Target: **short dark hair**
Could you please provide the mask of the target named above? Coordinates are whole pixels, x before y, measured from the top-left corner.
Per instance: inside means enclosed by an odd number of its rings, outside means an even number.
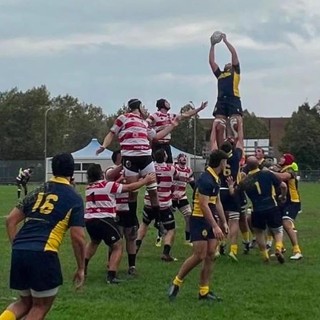
[[[102,179],[103,178],[103,174],[102,169],[100,165],[101,164],[92,164],[88,167],[87,172],[87,177],[88,183],[92,183]]]
[[[164,149],[159,149],[155,151],[153,155],[154,159],[157,163],[162,163],[166,160],[165,159],[166,154]]]
[[[214,150],[209,156],[208,166],[213,168],[217,168],[220,164],[222,159],[228,159],[228,156],[224,151],[220,150]]]
[[[115,150],[112,154],[111,158],[114,164],[116,163],[117,158],[120,153],[121,155],[121,150]]]
[[[223,151],[228,154],[229,153],[232,151],[233,147],[231,143],[227,140],[225,141],[224,141],[220,148]]]
[[[128,106],[130,110],[133,110],[140,109],[140,107],[142,103],[139,99],[130,99],[128,102]]]
[[[54,176],[71,177],[73,176],[74,170],[74,161],[73,156],[69,153],[62,153],[55,155],[52,159],[52,172]]]
[[[166,108],[165,104],[167,100],[162,98],[162,99],[157,100],[156,105],[157,109],[159,110],[163,108]]]

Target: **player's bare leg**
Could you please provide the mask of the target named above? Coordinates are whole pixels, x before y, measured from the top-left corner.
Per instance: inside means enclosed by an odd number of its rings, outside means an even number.
[[[217,116],[213,121],[210,138],[210,150],[217,150],[225,140],[226,138],[226,119],[224,116],[218,115]]]
[[[229,118],[228,125],[229,125],[232,137],[233,137],[238,140],[243,141],[244,136],[243,129],[243,119],[241,115],[233,115]]]

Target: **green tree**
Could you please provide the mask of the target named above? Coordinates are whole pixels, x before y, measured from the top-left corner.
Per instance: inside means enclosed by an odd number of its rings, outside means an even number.
[[[172,133],[172,137],[171,144],[177,148],[189,153],[194,154],[194,138],[195,136],[196,154],[198,155],[202,155],[203,148],[205,144],[205,131],[201,124],[199,120],[199,116],[197,115],[189,119],[182,120],[178,127],[176,127]],[[183,113],[191,109],[190,105],[187,105],[181,108],[180,113]]]
[[[244,139],[267,139],[269,136],[269,131],[264,121],[258,118],[254,113],[250,113],[248,110],[244,110],[243,115]]]
[[[44,130],[44,118],[45,106],[50,105],[50,94],[44,85],[37,88],[33,88],[24,92],[20,91],[16,88],[5,92],[0,93],[0,117],[1,121],[0,132],[2,139],[0,146],[0,159],[42,159],[44,150],[43,138]]]
[[[320,117],[319,110],[317,106],[311,108],[308,103],[305,103],[300,106],[296,112],[293,112],[292,116],[285,129],[285,134],[283,138],[279,149],[283,152],[287,152],[292,153],[295,157],[300,169],[319,169],[320,165],[319,155],[320,151]]]
[[[55,97],[51,99],[50,94],[45,86],[42,86],[37,88],[33,88],[25,92],[19,91],[15,88],[6,92],[0,93],[0,117],[1,121],[0,132],[2,138],[2,142],[0,146],[0,159],[43,159],[44,155],[44,140],[45,114],[49,107],[53,108],[47,112],[47,156],[51,156],[61,151],[72,152],[81,148],[88,144],[93,137],[99,137],[107,131],[106,117],[101,108],[89,104],[81,103],[75,98],[68,95]]]

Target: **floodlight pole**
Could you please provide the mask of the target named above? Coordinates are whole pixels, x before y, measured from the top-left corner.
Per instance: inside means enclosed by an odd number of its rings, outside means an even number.
[[[53,109],[52,105],[51,107],[47,108],[45,112],[44,121],[44,162],[45,160],[44,168],[45,174],[44,181],[48,180],[47,179],[47,120],[48,112]]]
[[[193,152],[194,156],[193,161],[193,171],[195,171],[196,167],[196,135],[197,131],[196,124],[196,115],[194,115],[194,124],[193,141],[194,139],[193,144]],[[189,101],[189,102],[194,108],[195,110],[195,107],[193,101]]]

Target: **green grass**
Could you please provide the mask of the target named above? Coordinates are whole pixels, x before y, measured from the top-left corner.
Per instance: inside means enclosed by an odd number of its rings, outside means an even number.
[[[303,212],[299,217],[297,224],[304,260],[296,262],[287,261],[283,266],[274,261],[267,265],[262,264],[257,250],[252,250],[248,256],[240,254],[239,263],[233,263],[226,257],[221,257],[216,263],[211,287],[224,298],[224,302],[217,304],[204,303],[197,301],[199,269],[194,270],[187,278],[176,301],[170,303],[167,298],[168,286],[184,260],[192,250],[183,244],[184,228],[181,216],[177,215],[177,231],[176,242],[172,250],[173,255],[180,260],[175,263],[167,264],[160,261],[161,249],[154,246],[155,232],[152,227],[146,238],[137,259],[138,277],[117,286],[110,286],[105,283],[105,266],[106,248],[102,244],[89,266],[89,273],[85,286],[81,292],[75,292],[71,281],[76,265],[72,252],[68,234],[62,246],[60,254],[64,277],[64,281],[54,305],[47,318],[52,320],[77,319],[149,319],[243,319],[247,320],[280,319],[320,319],[319,297],[320,287],[319,220],[320,204],[318,200],[320,184],[301,184],[301,191],[303,202]],[[0,242],[1,246],[0,275],[0,310],[4,309],[17,294],[8,288],[8,281],[10,257],[10,247],[7,239],[3,220],[0,224]],[[15,204],[16,191],[14,186],[0,186],[0,216],[6,215]],[[126,253],[124,255],[119,274],[121,278],[126,278],[127,262]],[[286,238],[287,256],[291,253],[289,242]]]

